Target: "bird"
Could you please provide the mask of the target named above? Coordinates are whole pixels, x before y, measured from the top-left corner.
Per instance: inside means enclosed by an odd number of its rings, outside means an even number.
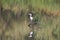
[[[29,37],[32,37],[33,36],[33,32],[31,30]]]
[[[33,14],[31,13],[29,13],[29,17],[30,21],[33,21]]]
[[[28,17],[29,15],[30,24],[28,25],[30,28],[33,23],[33,19],[34,19],[33,17],[33,13],[31,12],[29,12]]]

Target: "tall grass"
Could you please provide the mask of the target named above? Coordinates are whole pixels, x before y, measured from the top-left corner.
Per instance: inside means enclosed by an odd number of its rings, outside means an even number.
[[[52,8],[56,9],[55,8],[60,6],[58,4],[60,3],[58,3],[54,0],[2,0],[2,4],[4,5],[8,4],[6,5],[13,5],[11,6],[16,5],[20,5],[20,7],[24,7],[24,6],[28,7],[28,5],[30,5],[34,7],[36,6],[37,7],[42,8],[43,7],[52,9]],[[52,7],[51,8],[51,6],[52,6]]]

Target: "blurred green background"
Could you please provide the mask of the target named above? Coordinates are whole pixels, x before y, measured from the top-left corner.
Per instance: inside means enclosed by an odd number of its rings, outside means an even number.
[[[26,39],[26,36],[27,38],[29,33],[31,29],[31,28],[28,27],[29,22],[28,19],[27,15],[29,11],[31,11],[36,15],[34,16],[38,21],[38,25],[34,25],[37,27],[34,29],[35,34],[35,38],[34,36],[35,40],[60,40],[60,0],[0,0],[0,5],[1,3],[0,9],[2,5],[2,8],[3,6],[2,13],[0,10],[1,14],[0,21],[0,40],[29,40],[28,38]]]

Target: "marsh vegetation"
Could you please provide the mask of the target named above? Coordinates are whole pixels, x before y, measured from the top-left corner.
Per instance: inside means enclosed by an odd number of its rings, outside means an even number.
[[[32,39],[28,38],[29,33],[31,29],[32,28],[28,27],[29,23],[28,14],[30,11],[33,12],[34,16],[34,21],[39,20],[37,22],[39,23],[35,25],[33,25],[34,27],[34,32],[35,32],[34,36],[34,40],[60,40],[60,2],[59,4],[60,1],[58,0],[0,0],[0,40],[30,40]]]

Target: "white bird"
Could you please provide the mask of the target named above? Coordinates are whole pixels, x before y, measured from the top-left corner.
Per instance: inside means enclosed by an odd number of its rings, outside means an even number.
[[[31,30],[29,37],[32,37],[33,33]]]
[[[30,20],[33,21],[33,17],[31,13],[28,15],[30,16]]]

